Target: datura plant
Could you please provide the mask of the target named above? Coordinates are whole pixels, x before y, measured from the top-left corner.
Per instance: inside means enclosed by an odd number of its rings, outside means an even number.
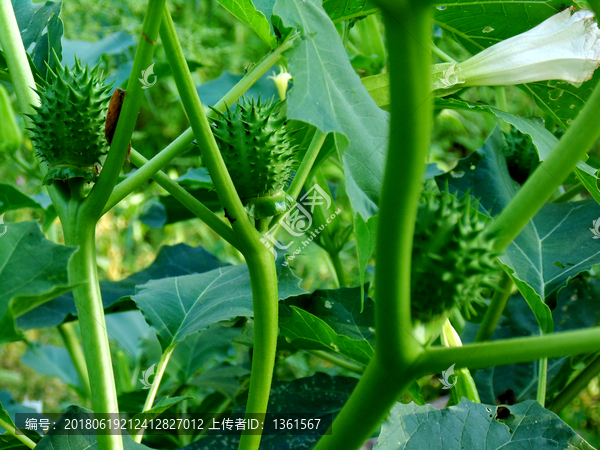
[[[224,0],[196,2],[112,0],[62,9],[62,1],[0,0],[0,412],[0,450],[272,450],[277,449],[358,450],[371,438],[377,450],[419,449],[600,448],[595,402],[600,367],[600,150],[600,33],[597,23],[600,0],[540,0],[435,2],[428,0]]]

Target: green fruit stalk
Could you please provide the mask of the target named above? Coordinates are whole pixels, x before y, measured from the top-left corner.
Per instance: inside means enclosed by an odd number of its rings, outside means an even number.
[[[493,249],[493,240],[484,237],[482,233],[485,223],[471,207],[470,197],[466,195],[459,199],[447,192],[439,194],[423,193],[419,207],[413,245],[411,285],[411,305],[413,317],[421,323],[428,323],[447,316],[457,307],[469,318],[473,302],[481,298],[481,290],[491,288],[495,288],[498,268],[495,262],[496,254]]]
[[[285,212],[295,203],[284,191],[285,186],[297,164],[297,148],[291,144],[291,138],[282,109],[285,103],[280,100],[263,102],[244,98],[237,104],[235,111],[227,110],[225,114],[213,109],[218,115],[213,124],[213,132],[225,163],[238,193],[249,215],[256,219],[266,218]]]
[[[48,79],[39,85],[37,92],[40,98],[40,106],[34,106],[35,114],[30,115],[32,122],[32,140],[40,158],[49,165],[49,169],[42,184],[51,184],[57,180],[62,181],[75,178],[82,178],[89,182],[95,181],[99,173],[101,162],[101,157],[107,153],[107,146],[104,136],[104,127],[107,109],[110,98],[109,91],[112,86],[104,84],[104,77],[99,72],[99,66],[90,69],[76,60],[73,70],[57,64],[55,72],[48,68]]]

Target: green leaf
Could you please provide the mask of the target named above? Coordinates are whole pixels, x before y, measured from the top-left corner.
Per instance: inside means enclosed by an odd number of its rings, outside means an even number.
[[[473,54],[510,37],[527,31],[560,11],[562,6],[571,6],[572,2],[559,0],[480,0],[476,2],[469,0],[452,0],[436,7],[434,18],[434,23]]]
[[[280,322],[280,326],[281,334],[298,349],[313,349],[330,351],[338,353],[359,363],[366,367],[370,361],[374,353],[373,349],[367,340],[353,340],[343,335],[339,335],[325,322],[318,317],[303,310],[297,307],[291,306],[291,317],[281,317]]]
[[[255,8],[252,0],[217,0],[222,6],[241,21],[252,28],[264,42],[272,48],[276,46],[277,42],[276,38],[270,34],[270,25],[263,13]]]
[[[36,413],[37,411],[33,409],[16,402],[7,390],[0,390],[0,419],[15,427],[13,417],[14,419],[16,413]],[[0,434],[0,448],[4,449],[6,448],[11,449],[14,447],[4,447],[5,443],[3,439],[12,445],[16,445],[15,450],[21,450],[22,443],[10,435],[5,433],[4,435]],[[42,438],[35,431],[21,430],[31,439],[35,442],[39,441]],[[0,433],[4,433],[6,430],[0,426]]]
[[[50,376],[57,376],[65,383],[77,387],[81,387],[80,381],[69,354],[66,348],[47,344],[37,344],[27,349],[26,353],[22,356],[21,360],[23,364],[34,369],[39,374]]]
[[[51,67],[54,67],[55,61],[52,55],[53,51],[57,54],[58,58],[61,59],[62,50],[61,41],[64,31],[62,21],[59,16],[62,8],[62,1],[52,2],[48,1],[44,3],[34,3],[29,0],[12,0],[13,7],[23,42],[24,48],[28,50],[35,66],[44,78],[47,70],[46,63]]]
[[[191,247],[185,244],[178,244],[174,246],[165,246],[161,248],[151,266],[123,280],[117,282],[107,281],[100,281],[104,307],[117,309],[116,303],[121,299],[127,299],[135,290],[135,286],[146,283],[151,280],[194,273],[202,273],[223,265],[217,258],[201,247]],[[26,329],[54,326],[60,324],[69,316],[76,317],[77,313],[72,295],[68,294],[55,299],[19,317],[18,322],[19,327]]]
[[[17,329],[15,319],[34,308],[72,289],[68,282],[67,266],[69,260],[75,249],[55,244],[45,239],[38,226],[35,222],[22,222],[7,225],[5,232],[0,238],[2,242],[0,246],[0,285],[3,289],[0,293],[0,343],[22,339],[22,332]]]
[[[379,10],[371,0],[323,0],[323,7],[333,22],[340,22],[346,20],[371,14]]]
[[[435,109],[456,109],[468,111],[474,111],[490,113],[512,125],[520,131],[531,136],[533,142],[538,152],[539,160],[543,162],[558,143],[558,139],[553,134],[548,131],[540,121],[535,118],[524,118],[508,113],[487,105],[468,102],[461,99],[451,98],[436,98],[435,103]],[[580,161],[574,170],[575,174],[597,202],[600,203],[600,190],[598,187],[598,181],[597,170],[582,161]]]
[[[82,414],[89,415],[91,420],[93,412],[84,408],[77,406],[70,406],[56,424],[54,429],[50,429],[36,447],[36,450],[72,450],[93,449],[97,448],[97,437],[94,435],[86,435],[80,434],[80,431],[71,429],[65,429],[66,421],[65,415],[70,414]],[[135,442],[129,435],[125,434],[123,437],[123,442],[124,450],[154,450],[146,446]]]
[[[36,199],[22,193],[16,188],[8,184],[0,183],[0,215],[1,215],[7,212],[24,208],[38,208],[45,209],[43,205],[39,203]],[[1,224],[0,226],[0,234],[3,230]]]
[[[370,95],[379,107],[389,112],[390,105],[391,103],[389,73],[385,73],[361,78],[361,81]]]
[[[222,365],[211,368],[195,378],[188,384],[192,385],[212,389],[223,394],[233,402],[242,389],[240,382],[240,378],[250,375],[250,368],[242,365],[233,366],[231,365]]]
[[[571,123],[577,116],[582,109],[600,79],[600,72],[596,71],[591,79],[577,86],[558,80],[542,81],[518,86],[531,97],[535,100],[536,104],[553,120],[564,129],[568,128]]]
[[[321,6],[321,0],[277,0],[273,14],[279,16],[286,26],[297,27],[302,35],[294,47],[286,52],[289,63],[288,69],[294,78],[294,86],[288,95],[288,118],[310,123],[325,133],[335,132],[335,143],[344,166],[346,188],[355,212],[360,213],[366,221],[376,213],[382,183],[387,142],[389,117],[375,103],[352,68],[339,35],[333,23]]]
[[[151,281],[144,285],[136,287],[136,292],[132,299],[143,313],[147,321],[156,331],[159,340],[164,351],[170,346],[199,331],[206,329],[214,323],[242,316],[253,317],[252,291],[247,266],[243,265],[232,267],[219,268],[206,273],[182,276]],[[278,266],[281,270],[279,274],[279,292],[280,300],[290,295],[300,295],[306,291],[298,287],[299,279],[292,274],[290,268]]]
[[[515,283],[530,305],[544,331],[551,332],[553,327],[552,318],[545,300],[559,291],[571,277],[588,270],[600,261],[600,244],[596,243],[589,228],[600,215],[600,206],[593,200],[573,203],[549,204],[544,206],[499,259],[513,279]],[[453,172],[435,177],[441,190],[447,182],[452,191],[463,195],[468,192],[479,201],[479,210],[491,217],[495,216],[507,205],[517,192],[519,186],[509,176],[503,151],[504,142],[501,134],[497,128],[490,136],[482,148],[468,157],[460,160]]]
[[[367,340],[372,346],[374,342],[374,303],[372,299],[366,298],[361,312],[361,287],[343,288],[331,290],[318,290],[311,294],[288,299],[285,303],[286,307],[296,306],[316,316],[331,328],[336,334],[344,336],[356,341]]]
[[[487,448],[494,449],[505,448],[547,450],[561,448],[584,450],[594,450],[591,446],[557,416],[532,400],[511,406],[502,406],[478,404],[463,398],[460,404],[443,410],[437,410],[430,405],[419,406],[412,403],[406,405],[398,403],[393,407],[383,426],[374,450],[428,449],[432,450],[474,448],[482,449]],[[497,418],[500,408],[508,408],[506,419]]]
[[[358,381],[354,378],[344,377],[332,377],[318,372],[314,377],[298,379],[290,382],[273,382],[268,405],[268,413],[290,413],[313,414],[315,418],[327,419],[330,414],[337,415],[349,398]],[[284,433],[277,435],[264,435],[261,441],[260,450],[293,450],[313,448],[320,436],[302,435],[295,431],[294,435]],[[206,437],[179,450],[237,450],[239,442],[239,436],[216,436],[210,434]]]
[[[78,57],[83,65],[87,64],[90,66],[94,66],[99,63],[103,55],[131,55],[129,49],[135,46],[136,42],[131,34],[121,30],[119,30],[100,40],[93,42],[78,40],[73,41],[66,39],[62,39],[63,48],[64,64],[71,67],[75,64],[75,56]],[[113,82],[109,78],[106,83]]]
[[[217,323],[205,330],[187,337],[184,341],[178,344],[171,357],[167,369],[167,373],[176,378],[183,385],[188,384],[199,370],[217,362],[223,362],[228,356],[233,347],[232,340],[239,337],[241,333],[242,328],[232,328],[230,323],[225,322],[221,323]]]

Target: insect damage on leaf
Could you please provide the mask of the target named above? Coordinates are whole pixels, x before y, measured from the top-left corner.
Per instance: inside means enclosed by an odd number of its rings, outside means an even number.
[[[495,288],[498,268],[495,262],[496,254],[493,249],[493,241],[485,238],[482,232],[485,224],[471,208],[470,196],[466,195],[459,199],[446,191],[440,195],[424,193],[419,207],[413,245],[411,284],[411,306],[414,318],[423,323],[427,323],[449,314],[457,306],[467,318],[474,312],[473,302],[480,298],[483,288]]]
[[[102,130],[108,106],[110,85],[104,85],[104,77],[99,71],[99,66],[89,69],[87,65],[83,67],[78,59],[72,69],[57,63],[55,72],[49,68],[47,80],[41,83],[37,89],[40,99],[40,106],[33,106],[35,114],[30,115],[32,122],[32,140],[40,158],[48,164],[49,168],[42,184],[51,184],[56,181],[64,181],[75,178],[82,178],[89,182],[96,180],[101,164],[101,157],[107,153],[107,148],[102,135]]]
[[[257,101],[243,97],[234,111],[227,110],[224,114],[213,108],[217,116],[213,124],[213,132],[224,160],[236,189],[250,216],[257,219],[269,217],[285,212],[293,205],[294,200],[284,192],[285,183],[290,179],[292,170],[297,164],[297,148],[292,145],[284,111],[285,101]]]

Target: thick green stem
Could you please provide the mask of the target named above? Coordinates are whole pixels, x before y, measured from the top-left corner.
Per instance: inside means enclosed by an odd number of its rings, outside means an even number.
[[[83,207],[89,215],[97,219],[101,216],[103,210],[116,184],[125,160],[144,95],[143,86],[137,77],[151,65],[155,49],[166,0],[149,0],[143,25],[127,87],[126,94],[108,155],[103,165],[102,171],[95,185],[84,203]]]
[[[163,376],[171,356],[176,346],[177,345],[171,345],[162,355],[160,360],[157,366],[153,381],[142,410],[142,412],[147,412],[152,408]],[[141,428],[137,435],[135,435],[134,440],[139,443],[141,443],[144,432],[144,428]]]
[[[502,365],[508,365],[531,361],[542,358],[556,358],[571,355],[598,352],[600,339],[600,326],[581,330],[549,334],[542,336],[525,337],[470,344],[455,348],[431,347],[420,357],[415,369],[416,376],[435,373],[440,373],[451,365],[456,364],[455,368],[468,367],[472,370]]]
[[[18,434],[15,428],[9,423],[1,419],[0,420],[0,427],[4,428],[8,433],[12,435],[21,442],[31,449],[35,449],[36,445],[31,439],[26,436],[22,434]]]
[[[314,450],[343,450],[358,449],[380,424],[399,397],[415,376],[411,367],[422,351],[421,343],[413,336],[410,301],[410,273],[414,227],[430,138],[432,114],[432,99],[430,95],[430,11],[419,3],[411,6],[395,2],[392,11],[384,11],[390,56],[391,115],[389,148],[380,202],[380,216],[378,224],[375,290],[377,298],[375,311],[376,331],[376,352],[354,392],[334,422],[332,436],[323,436]]]
[[[558,414],[579,395],[600,372],[600,356],[596,356],[593,361],[570,382],[555,398],[550,408],[554,413]]]
[[[513,284],[512,280],[506,272],[503,272],[499,285],[494,294],[488,307],[475,338],[475,342],[481,342],[490,340],[505,308],[511,293]]]
[[[85,363],[85,357],[74,326],[74,322],[68,322],[59,326],[58,330],[75,368],[84,393],[87,398],[91,398],[91,394],[89,382],[89,377],[87,367]]]
[[[493,223],[488,228],[487,233],[491,236],[496,236],[496,242],[495,247],[497,251],[502,251],[515,239],[573,170],[575,166],[585,155],[600,136],[600,116],[597,112],[600,108],[600,84],[594,90],[577,118],[545,161],[541,163],[512,200]]]
[[[247,413],[262,414],[266,412],[274,366],[278,326],[278,307],[277,276],[273,254],[260,242],[261,236],[249,219],[234,186],[219,150],[196,90],[177,36],[174,24],[168,10],[165,7],[163,22],[160,32],[169,64],[186,112],[202,153],[202,159],[209,172],[220,200],[226,211],[233,229],[241,244],[241,250],[247,261],[252,288],[255,326],[253,359],[251,373],[251,379],[246,409]],[[260,443],[261,435],[243,434],[238,448],[245,450],[257,450]]]
[[[82,216],[82,209],[78,207],[78,199],[74,198],[69,207],[69,216],[66,224],[63,220],[63,227],[65,231],[65,244],[79,247],[69,262],[69,279],[70,283],[79,285],[73,291],[80,324],[85,357],[89,374],[89,380],[91,391],[92,407],[95,413],[118,413],[117,395],[113,373],[111,356],[97,271],[95,241],[95,220],[87,216]],[[122,439],[120,435],[98,435],[98,449],[103,450],[123,450]]]
[[[246,258],[252,286],[254,317],[254,342],[250,384],[246,412],[252,414],[264,414],[267,409],[275,361],[278,329],[278,291],[276,267],[272,253],[259,243],[262,248],[261,252],[247,252]],[[244,432],[239,443],[239,450],[255,450],[259,448],[261,436]]]
[[[313,450],[337,449],[344,450],[359,449],[387,416],[390,410],[407,388],[412,384],[414,376],[409,365],[398,371],[388,371],[388,362],[378,363],[375,356],[365,371],[358,385],[348,401],[333,423],[331,435],[324,435]]]
[[[240,244],[238,239],[230,226],[226,223],[176,182],[172,180],[160,170],[152,175],[152,179],[169,193],[225,240],[238,250],[240,249]],[[133,164],[137,166],[142,166],[149,161],[132,148],[131,150],[130,159]]]

